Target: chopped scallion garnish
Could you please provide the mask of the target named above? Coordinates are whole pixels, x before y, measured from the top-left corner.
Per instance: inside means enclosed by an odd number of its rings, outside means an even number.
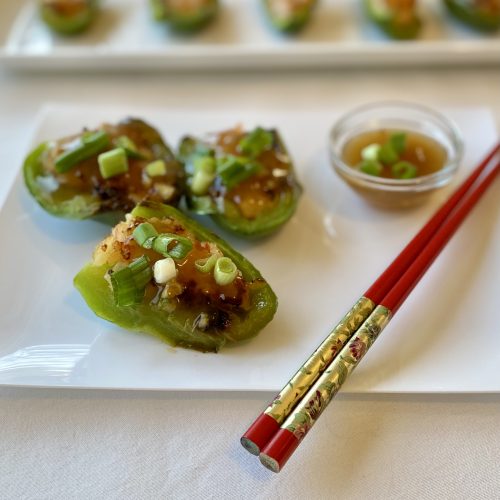
[[[395,149],[390,142],[381,145],[378,154],[377,160],[387,165],[391,165],[399,161],[399,154]]]
[[[215,159],[211,156],[205,155],[207,156],[197,156],[193,161],[193,165],[195,172],[200,171],[207,174],[214,174],[216,170],[216,164]]]
[[[133,272],[136,283],[138,287],[145,287],[147,283],[151,280],[152,276],[152,270],[149,264],[149,260],[147,256],[143,255],[130,263],[128,267]]]
[[[151,177],[162,176],[166,175],[167,171],[166,165],[164,161],[160,159],[150,163],[145,167],[147,175]]]
[[[193,249],[193,243],[189,238],[170,233],[163,233],[154,238],[152,249],[166,257],[171,257],[175,259],[183,259]]]
[[[399,154],[403,153],[405,149],[406,145],[406,140],[407,134],[403,132],[393,132],[389,138],[389,142],[394,150]]]
[[[216,177],[215,173],[207,173],[202,170],[196,170],[191,180],[191,191],[194,195],[199,196],[206,194],[210,186]]]
[[[217,284],[221,286],[227,285],[233,282],[236,277],[238,273],[238,269],[234,263],[230,258],[226,257],[221,257],[216,260],[214,271],[214,278]]]
[[[197,270],[203,273],[207,273],[211,272],[215,265],[218,258],[218,256],[214,254],[211,254],[210,256],[206,258],[198,259],[195,261],[195,266]]]
[[[119,136],[113,143],[118,147],[123,148],[128,156],[134,158],[143,158],[143,156],[138,149],[135,143],[127,136]]]
[[[149,261],[146,255],[134,260],[126,267],[114,272],[110,272],[109,276],[113,291],[115,304],[119,306],[129,306],[139,303],[143,300],[145,288],[147,284],[153,277],[153,273],[149,265]]]
[[[158,233],[153,225],[147,222],[138,225],[134,230],[132,235],[136,242],[142,247],[149,249],[151,249],[153,244],[154,239],[158,236]]]
[[[260,127],[258,127],[251,132],[245,135],[240,141],[238,145],[241,152],[242,152],[255,158],[265,151],[271,149],[273,142],[273,133]]]
[[[411,163],[407,161],[400,161],[395,164],[391,167],[391,171],[395,178],[400,179],[411,179],[416,177],[418,171],[416,166]]]
[[[66,151],[57,157],[54,164],[55,168],[58,173],[63,173],[74,167],[81,162],[105,150],[109,146],[110,139],[107,133],[103,131],[97,131],[95,132],[85,132],[80,138],[76,146]]]
[[[364,160],[357,166],[358,170],[366,174],[374,176],[380,176],[382,172],[383,167],[382,166],[378,161],[374,160]]]
[[[217,172],[222,182],[226,187],[229,190],[245,180],[259,172],[262,168],[261,164],[257,162],[244,157],[229,155],[218,159]]]
[[[216,203],[214,201],[211,197],[207,195],[208,196],[194,196],[190,197],[187,201],[189,209],[199,214],[204,215],[214,214],[218,212]]]
[[[102,153],[98,157],[99,169],[103,178],[106,179],[128,172],[128,162],[125,150],[122,148],[115,148],[115,149]]]
[[[374,143],[367,146],[361,150],[361,156],[363,160],[373,161],[377,161],[380,148],[381,148],[380,144],[379,144]]]

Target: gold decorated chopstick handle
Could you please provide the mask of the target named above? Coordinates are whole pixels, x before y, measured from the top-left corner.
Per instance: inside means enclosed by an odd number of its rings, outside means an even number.
[[[362,296],[303,365],[293,376],[280,392],[249,428],[241,438],[241,445],[251,453],[258,455],[263,447],[269,442],[300,399],[307,392],[309,388],[327,367],[360,326],[375,308],[375,303],[367,297]]]
[[[263,464],[275,472],[279,471],[301,441],[309,431],[329,403],[337,393],[348,377],[361,360],[390,320],[392,311],[383,306],[379,305],[373,311],[322,374],[310,388],[308,392],[286,419],[278,432],[267,446],[261,451],[260,458]]]
[[[368,298],[362,297],[356,303],[306,362],[288,382],[264,412],[280,424],[284,421],[299,399],[306,393],[309,388],[342,349],[346,343],[375,308],[375,304]]]

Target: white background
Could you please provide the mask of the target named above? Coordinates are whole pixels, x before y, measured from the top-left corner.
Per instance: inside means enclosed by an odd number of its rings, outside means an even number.
[[[500,395],[342,396],[329,408],[280,475],[270,473],[240,447],[237,439],[268,401],[270,394],[207,393],[185,394],[16,389],[0,389],[0,498],[60,499],[77,498],[215,498],[290,498],[327,499],[332,498],[491,499],[500,497]],[[183,108],[187,103],[210,109],[217,103],[222,109],[247,108],[321,110],[325,105],[345,109],[366,101],[391,98],[409,99],[433,106],[486,105],[492,109],[500,125],[500,68],[468,68],[384,70],[338,70],[278,73],[198,75],[150,74],[20,75],[0,73],[0,198],[5,194],[18,169],[33,126],[33,115],[45,100],[70,103],[159,106]],[[489,354],[488,345],[478,346],[476,363]],[[474,363],[463,368],[474,374]]]

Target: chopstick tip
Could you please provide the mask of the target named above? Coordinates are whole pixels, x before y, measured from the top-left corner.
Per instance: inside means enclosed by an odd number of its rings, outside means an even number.
[[[244,436],[240,438],[240,441],[242,445],[247,451],[256,456],[258,456],[260,452],[260,448],[252,441],[246,437]]]
[[[262,465],[273,472],[278,473],[280,472],[280,466],[277,460],[274,459],[268,455],[263,453],[260,453],[259,458]]]

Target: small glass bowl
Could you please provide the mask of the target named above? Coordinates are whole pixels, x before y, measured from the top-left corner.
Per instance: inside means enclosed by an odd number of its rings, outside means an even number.
[[[329,143],[330,159],[334,169],[340,177],[369,201],[380,206],[394,208],[414,206],[427,200],[432,193],[448,184],[456,172],[463,155],[463,141],[459,130],[451,120],[429,108],[419,105],[401,102],[380,102],[359,107],[341,117],[333,127],[330,133]],[[368,175],[344,163],[343,159],[343,150],[349,140],[363,133],[382,129],[412,131],[425,135],[435,140],[445,149],[447,156],[446,164],[438,171],[431,174],[410,179],[391,179]]]

